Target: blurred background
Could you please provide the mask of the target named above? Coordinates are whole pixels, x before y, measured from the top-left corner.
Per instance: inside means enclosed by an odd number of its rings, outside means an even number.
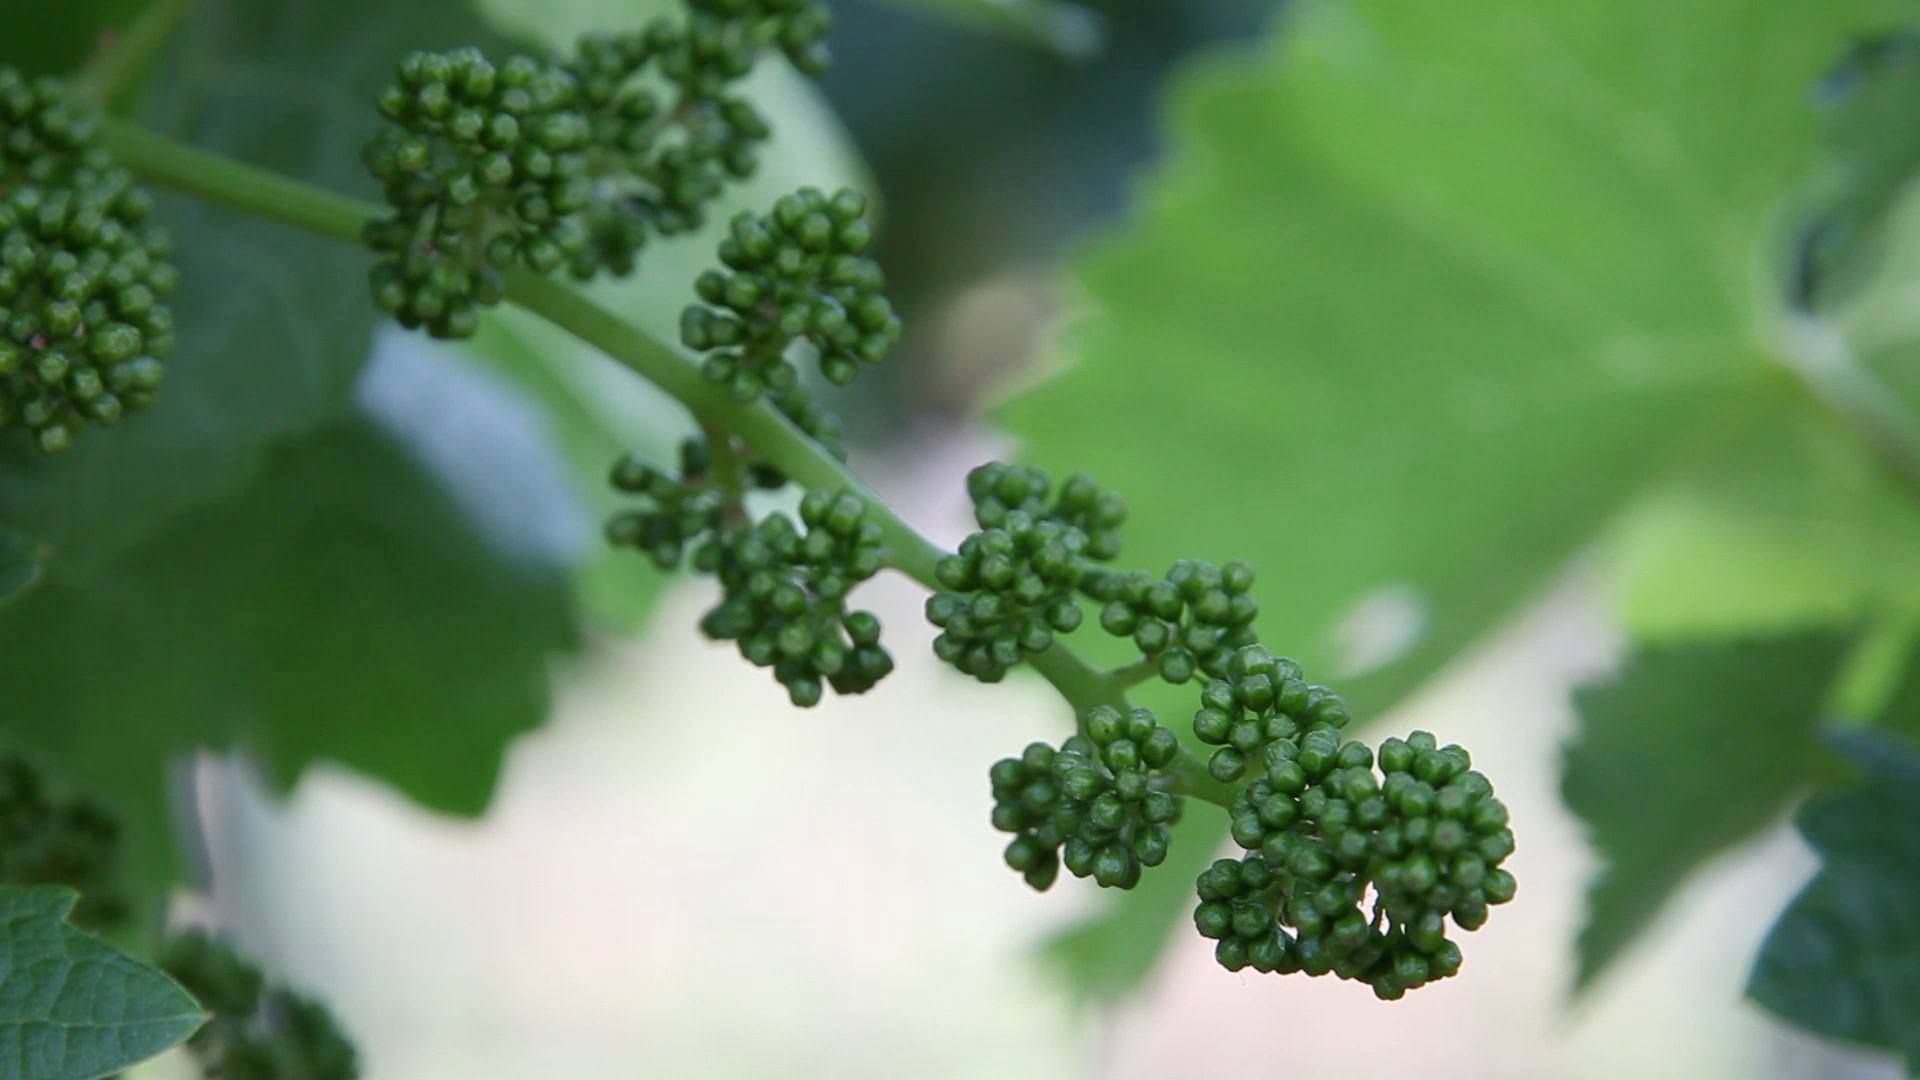
[[[1834,920],[1827,951],[1865,950],[1879,976],[1852,1010],[1798,1005],[1798,1031],[1747,996],[1770,930],[1824,861],[1790,821],[1806,795],[1851,791],[1862,771],[1821,740],[1833,731],[1920,734],[1920,459],[1915,138],[1901,133],[1920,94],[1898,5],[1517,1],[1443,9],[1384,2],[835,0],[834,66],[818,86],[768,65],[752,89],[778,132],[761,173],[728,201],[752,208],[799,184],[861,186],[881,201],[880,258],[909,330],[888,363],[830,401],[848,425],[854,466],[915,526],[949,547],[970,531],[965,470],[996,455],[1094,474],[1130,497],[1129,565],[1246,557],[1260,566],[1263,638],[1351,696],[1370,739],[1421,727],[1469,747],[1514,813],[1520,898],[1466,940],[1462,975],[1389,1004],[1355,984],[1222,971],[1190,926],[1192,874],[1231,846],[1210,807],[1189,812],[1173,862],[1119,900],[1073,880],[1035,896],[1004,868],[987,816],[986,766],[1071,722],[1038,679],[982,687],[933,660],[917,587],[889,576],[866,587],[900,669],[871,693],[796,712],[774,682],[692,628],[717,591],[600,546],[607,462],[630,448],[666,461],[690,427],[675,405],[535,319],[505,310],[458,348],[373,325],[358,254],[169,197],[162,206],[183,242],[182,351],[161,411],[57,464],[0,470],[0,519],[52,547],[39,588],[0,612],[1,732],[123,803],[142,879],[185,881],[171,918],[222,927],[275,974],[332,1006],[377,1080],[548,1076],[1117,1077],[1897,1077],[1914,957]],[[540,48],[658,14],[665,0],[461,3],[200,2],[125,110],[195,143],[356,192],[362,100],[400,50],[492,36]],[[0,16],[1,57],[53,66],[139,12],[134,2]],[[639,277],[596,294],[665,335],[712,249],[712,232],[650,250]],[[1144,698],[1173,724],[1192,692],[1158,687]],[[192,1076],[182,1053],[137,1075]]]

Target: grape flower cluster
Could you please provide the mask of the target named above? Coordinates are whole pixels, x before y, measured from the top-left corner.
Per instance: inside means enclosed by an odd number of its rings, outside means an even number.
[[[1426,731],[1383,742],[1377,756],[1359,742],[1343,742],[1327,727],[1317,728],[1267,743],[1263,774],[1241,790],[1231,811],[1233,837],[1250,854],[1217,862],[1199,876],[1195,925],[1203,936],[1217,940],[1216,959],[1228,969],[1327,974],[1368,983],[1379,997],[1390,1000],[1459,971],[1462,953],[1446,934],[1448,921],[1468,932],[1485,924],[1489,907],[1513,899],[1516,880],[1499,865],[1515,848],[1506,810],[1461,747],[1440,747]]]
[[[173,936],[163,950],[160,966],[194,996],[210,1013],[210,1020],[189,1040],[188,1049],[206,1080],[353,1080],[361,1074],[355,1049],[323,1005],[283,987],[268,985],[257,967],[225,943],[195,929]]]
[[[1028,655],[1047,650],[1056,636],[1079,628],[1084,616],[1077,596],[1097,564],[1119,554],[1119,527],[1127,516],[1124,501],[1083,474],[1070,476],[1055,494],[1050,478],[1037,468],[990,463],[971,471],[966,482],[981,529],[963,541],[957,554],[943,558],[935,569],[941,588],[926,601],[926,618],[941,631],[933,643],[937,657],[984,682],[996,682]]]
[[[844,188],[830,197],[816,189],[806,188],[780,198],[767,215],[736,215],[718,253],[726,269],[703,272],[694,285],[702,303],[687,307],[681,321],[681,338],[687,347],[705,354],[701,371],[708,380],[724,386],[734,400],[747,403],[768,392],[779,395],[795,387],[800,376],[786,355],[792,342],[803,339],[817,357],[821,375],[836,386],[851,382],[862,368],[879,362],[897,341],[902,327],[884,293],[885,279],[877,264],[863,254],[872,240],[865,197]]]
[[[53,454],[67,449],[83,426],[114,426],[128,413],[149,406],[164,373],[163,359],[174,347],[174,322],[166,300],[178,282],[167,234],[150,223],[154,200],[100,144],[97,121],[56,79],[28,79],[11,67],[0,66],[0,429],[23,427],[39,450]]]
[[[1085,592],[1103,603],[1099,624],[1110,634],[1131,639],[1143,655],[1155,661],[1160,676],[1173,684],[1189,682],[1197,670],[1218,678],[1236,649],[1255,642],[1252,624],[1259,610],[1250,593],[1255,571],[1245,562],[1231,562],[1222,567],[1202,560],[1183,560],[1175,563],[1162,580],[1142,571],[1100,573],[1085,584]]]
[[[637,498],[634,505],[611,518],[606,533],[613,544],[637,548],[664,570],[689,563],[695,571],[717,577],[723,597],[701,620],[702,631],[714,640],[735,641],[742,656],[757,666],[769,667],[797,706],[818,704],[827,686],[844,695],[868,691],[893,669],[893,659],[880,643],[880,622],[872,613],[848,608],[852,588],[875,575],[885,562],[879,527],[869,519],[867,500],[851,492],[808,491],[799,502],[797,522],[779,511],[750,522],[738,495],[716,478],[706,444],[692,441],[683,448],[681,474],[676,478],[629,455],[613,467],[614,487]]]
[[[1075,877],[1093,877],[1100,886],[1128,889],[1139,883],[1143,868],[1158,866],[1168,855],[1171,823],[1180,815],[1180,800],[1155,785],[1180,752],[1178,738],[1148,711],[1103,705],[1089,710],[1083,718],[1084,733],[1069,737],[1058,750],[1041,741],[1029,745],[1020,757],[998,760],[990,771],[994,803],[992,822],[999,831],[1017,834],[1005,850],[1005,861],[1039,891],[1050,887],[1063,863]]]
[[[638,32],[584,37],[569,56],[547,59],[517,55],[496,63],[474,48],[410,53],[377,101],[386,124],[367,146],[364,163],[383,187],[390,213],[367,224],[364,239],[379,257],[369,276],[376,303],[402,323],[444,338],[466,338],[477,330],[479,309],[499,302],[513,268],[544,274],[565,268],[577,279],[631,272],[648,238],[695,229],[728,181],[752,174],[756,147],[769,133],[765,120],[736,90],[768,46],[779,48],[809,73],[825,67],[826,10],[812,0],[690,0],[682,18],[662,17]]]
[[[1387,1000],[1457,973],[1462,957],[1448,930],[1474,931],[1486,922],[1490,907],[1513,899],[1516,880],[1501,865],[1515,847],[1506,809],[1465,751],[1422,732],[1382,743],[1378,753],[1343,736],[1352,712],[1339,694],[1306,680],[1301,666],[1258,643],[1252,568],[1243,562],[1178,561],[1163,578],[1104,565],[1119,554],[1120,500],[1078,476],[1054,496],[1044,472],[994,463],[974,471],[967,484],[982,528],[935,569],[941,589],[926,604],[937,656],[990,683],[1080,624],[1082,601],[1101,604],[1100,626],[1137,649],[1138,661],[1101,677],[1109,694],[1152,675],[1175,687],[1202,680],[1191,730],[1205,757],[1191,753],[1146,711],[1102,704],[1081,713],[1078,731],[1057,749],[1041,741],[990,769],[994,827],[1012,835],[1004,860],[1035,889],[1049,888],[1061,867],[1108,887],[1131,888],[1166,858],[1170,823],[1186,797],[1199,792],[1228,808],[1233,839],[1247,854],[1217,861],[1198,877],[1195,925],[1228,970],[1334,975],[1366,983]]]

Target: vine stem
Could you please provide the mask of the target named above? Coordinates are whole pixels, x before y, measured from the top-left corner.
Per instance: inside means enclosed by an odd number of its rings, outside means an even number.
[[[743,405],[702,376],[696,364],[678,351],[574,288],[528,271],[509,273],[504,295],[509,302],[550,322],[644,378],[680,402],[706,431],[730,432],[789,477],[806,488],[853,491],[867,501],[871,518],[878,525],[889,565],[930,590],[939,590],[935,565],[946,553],[910,526],[828,452],[766,401]],[[101,138],[121,163],[145,179],[215,203],[353,244],[361,243],[365,224],[385,212],[383,206],[343,195],[190,146],[121,118],[102,119]],[[1099,704],[1127,707],[1126,690],[1137,681],[1127,669],[1111,674],[1095,668],[1059,641],[1029,659],[1032,667],[1054,687],[1079,716]],[[1171,770],[1169,790],[1230,807],[1234,791],[1213,778],[1195,755],[1184,749]]]

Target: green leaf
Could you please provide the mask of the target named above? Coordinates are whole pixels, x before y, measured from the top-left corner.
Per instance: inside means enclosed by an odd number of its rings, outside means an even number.
[[[1566,753],[1562,790],[1567,805],[1590,827],[1592,844],[1605,864],[1590,889],[1588,918],[1578,942],[1577,986],[1586,987],[1655,919],[1667,899],[1701,862],[1758,832],[1777,817],[1802,788],[1819,776],[1824,763],[1817,735],[1821,709],[1855,637],[1851,633],[1823,630],[1745,641],[1715,640],[1658,646],[1636,652],[1615,676],[1575,693],[1582,729]]]
[[[175,237],[182,286],[173,300],[180,343],[155,406],[112,432],[92,432],[59,460],[32,460],[0,473],[0,515],[42,537],[60,553],[54,574],[73,581],[98,579],[123,552],[184,511],[232,494],[253,481],[271,444],[331,421],[345,411],[377,318],[364,284],[368,257],[357,248],[185,198],[162,195],[158,218]],[[463,5],[430,0],[202,0],[157,70],[142,117],[169,135],[335,189],[369,195],[375,189],[360,163],[360,148],[378,121],[371,102],[399,56],[409,48],[483,40]]]
[[[550,704],[549,670],[556,657],[576,647],[565,565],[558,555],[500,523],[515,514],[538,525],[551,516],[487,451],[500,432],[484,429],[443,450],[445,459],[470,461],[479,480],[507,486],[482,494],[507,505],[488,509],[462,487],[364,420],[327,428],[271,454],[259,480],[240,497],[184,516],[113,565],[110,591],[50,583],[0,618],[0,684],[9,687],[7,737],[57,762],[65,775],[113,803],[130,830],[130,868],[149,886],[173,880],[165,766],[196,748],[243,748],[286,784],[317,760],[332,760],[379,777],[429,808],[477,814],[488,802],[506,742],[542,721]]]
[[[1920,639],[1916,639],[1896,680],[1889,689],[1877,717],[1877,723],[1880,728],[1915,741],[1920,741]]]
[[[1910,120],[1920,109],[1920,33],[1909,30],[1859,43],[1827,80],[1822,93],[1830,115],[1829,142],[1835,160],[1825,208],[1810,227],[1800,292],[1809,304],[1829,304],[1834,293],[1859,282],[1878,253],[1883,227],[1902,189],[1920,170],[1920,134]]]
[[[188,993],[160,971],[139,962],[64,921],[78,898],[72,890],[49,886],[27,887],[0,886],[0,1080],[91,1080],[131,1066],[187,1039],[207,1017]]]
[[[103,36],[111,33],[148,5],[148,0],[74,0],[57,4],[10,4],[0,7],[0,62],[34,74],[65,74],[93,55]]]
[[[1760,426],[1805,406],[1780,388],[1778,355],[1790,347],[1781,288],[1789,262],[1785,216],[1818,164],[1820,123],[1809,90],[1858,35],[1900,24],[1903,6],[1874,0],[1813,5],[1721,0],[1503,0],[1462,10],[1404,0],[1329,0],[1292,9],[1275,48],[1214,61],[1186,77],[1173,97],[1169,156],[1153,176],[1132,222],[1081,260],[1075,274],[1092,310],[1066,330],[1064,370],[1002,412],[1032,459],[1056,469],[1091,468],[1130,497],[1130,562],[1161,567],[1177,557],[1250,558],[1263,570],[1262,624],[1271,644],[1357,696],[1366,716],[1392,704],[1533,594],[1663,473],[1725,432]],[[1160,934],[1134,934],[1139,948],[1156,949]]]
[[[1920,614],[1920,499],[1880,464],[1863,456],[1855,439],[1823,416],[1801,413],[1755,418],[1715,447],[1705,448],[1669,476],[1659,492],[1636,510],[1617,551],[1619,609],[1635,638],[1666,640],[1774,630],[1864,618],[1875,612]]]
[[[23,532],[0,524],[0,608],[16,601],[37,585],[42,575],[45,557],[44,546]]]
[[[1861,437],[1824,415],[1805,409],[1791,415],[1754,414],[1717,445],[1703,446],[1634,517],[1621,549],[1622,609],[1636,637],[1678,637],[1780,628],[1882,615],[1920,617],[1920,495],[1899,474],[1861,453]],[[1913,415],[1920,408],[1920,331],[1911,297],[1920,280],[1920,190],[1909,182],[1920,153],[1903,101],[1920,101],[1920,38],[1905,32],[1862,47],[1820,95],[1830,114],[1826,165],[1795,298],[1815,310],[1791,321],[1795,336],[1830,365],[1849,365],[1879,384],[1888,405]]]
[[[1764,940],[1746,989],[1754,1000],[1783,1019],[1819,1034],[1892,1050],[1905,1056],[1909,1071],[1920,1076],[1920,904],[1920,830],[1920,749],[1885,744],[1878,766],[1863,786],[1807,805],[1797,817],[1798,828],[1823,859],[1822,868],[1786,908]]]

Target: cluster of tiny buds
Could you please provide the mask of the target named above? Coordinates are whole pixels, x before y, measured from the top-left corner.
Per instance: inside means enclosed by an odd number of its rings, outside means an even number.
[[[981,530],[964,539],[957,554],[941,559],[935,569],[940,588],[927,600],[926,618],[941,631],[933,643],[937,657],[982,681],[996,682],[1027,656],[1047,650],[1057,634],[1072,633],[1083,621],[1078,592],[1093,573],[1093,562],[1113,558],[1119,553],[1119,531],[1126,515],[1124,501],[1083,474],[1070,475],[1055,494],[1049,476],[1036,468],[989,463],[970,472],[967,485]]]
[[[1130,638],[1143,655],[1155,659],[1162,679],[1175,684],[1188,682],[1198,672],[1218,677],[1236,651],[1256,641],[1252,625],[1259,609],[1250,592],[1256,574],[1248,563],[1236,561],[1219,566],[1200,560],[1183,560],[1174,564],[1162,580],[1140,571],[1091,574],[1083,587],[1089,595],[1104,602],[1099,619],[1101,627],[1114,636]]]
[[[1020,757],[997,761],[988,772],[995,803],[991,819],[996,830],[1016,834],[1005,850],[1005,861],[1035,889],[1046,890],[1056,878],[1061,864],[1077,877],[1091,877],[1102,887],[1130,889],[1137,885],[1144,869],[1160,865],[1168,854],[1171,824],[1181,811],[1180,800],[1154,783],[1179,756],[1179,739],[1147,710],[1101,705],[1084,714],[1081,733],[1067,739],[1058,750],[1039,742],[1029,745]]]
[[[647,238],[695,229],[728,181],[750,176],[769,127],[749,102],[730,93],[768,44],[781,48],[807,71],[825,65],[826,11],[811,0],[689,0],[683,19],[661,18],[637,33],[583,37],[572,55],[549,61],[517,55],[497,64],[473,48],[408,54],[377,102],[387,124],[370,143],[364,156],[394,212],[367,225],[364,239],[380,256],[370,275],[375,301],[402,323],[449,339],[469,336],[477,330],[479,311],[504,295],[506,271],[519,267],[542,275],[564,267],[582,281],[602,272],[629,274]]]
[[[854,586],[876,574],[885,563],[881,532],[862,497],[851,492],[808,491],[799,502],[799,527],[783,512],[750,521],[737,491],[724,490],[713,473],[709,446],[691,439],[682,448],[682,473],[676,478],[631,455],[615,463],[611,477],[614,487],[635,497],[635,504],[610,518],[606,531],[610,543],[636,548],[663,570],[689,562],[695,571],[717,577],[723,597],[701,620],[702,631],[712,638],[736,643],[744,659],[771,670],[797,706],[819,703],[827,686],[844,695],[864,692],[893,670],[892,656],[880,645],[880,621],[869,612],[847,610],[847,599]]]
[[[188,1041],[189,1050],[205,1080],[354,1080],[361,1074],[356,1051],[324,1005],[281,987],[268,985],[259,969],[230,946],[196,929],[175,935],[164,948],[160,965],[210,1012],[210,1020]]]
[[[160,359],[174,348],[173,316],[165,301],[178,282],[167,235],[148,223],[154,201],[98,144],[92,115],[70,103],[63,85],[51,79],[28,81],[10,68],[0,66],[0,428],[25,427],[41,452],[56,453],[67,449],[82,426],[117,424],[126,413],[148,407],[165,371]]]
[[[878,526],[868,519],[866,501],[851,492],[832,493],[816,490],[803,497],[799,510],[804,534],[783,514],[769,514],[751,527],[734,530],[712,540],[696,558],[695,567],[712,566],[723,588],[723,600],[702,619],[702,630],[716,640],[735,640],[743,657],[758,666],[770,667],[795,704],[806,708],[821,701],[825,685],[844,695],[866,692],[893,669],[891,657],[879,644],[880,623],[871,613],[845,609],[851,587],[873,576],[885,564]]]
[[[585,119],[572,109],[573,82],[563,69],[520,55],[496,66],[474,48],[439,53],[415,52],[399,63],[397,82],[383,90],[378,106],[390,124],[367,146],[366,161],[396,213],[367,225],[366,241],[385,256],[372,271],[373,292],[378,305],[409,327],[426,327],[438,337],[469,337],[477,327],[477,307],[498,302],[502,292],[501,271],[520,264],[540,274],[559,268],[584,251],[588,236],[576,218],[591,196],[586,150],[591,132]]]
[[[879,362],[899,339],[901,325],[884,293],[884,276],[875,262],[862,256],[872,240],[865,196],[845,188],[831,196],[809,187],[780,198],[766,215],[736,215],[718,253],[726,269],[707,271],[696,280],[695,289],[703,303],[687,307],[681,319],[681,338],[686,347],[705,354],[701,372],[741,403],[794,388],[800,375],[786,355],[791,344],[802,339],[813,347],[822,377],[839,386],[851,382],[862,368]]]
[[[1300,664],[1288,658],[1277,657],[1262,646],[1250,645],[1235,651],[1221,669],[1221,677],[1210,680],[1201,691],[1201,707],[1194,716],[1194,731],[1200,742],[1217,747],[1208,760],[1208,769],[1217,781],[1236,782],[1245,776],[1250,763],[1272,767],[1276,762],[1261,755],[1286,752],[1286,741],[1304,734],[1340,731],[1351,721],[1346,702],[1331,690],[1306,682]]]
[[[1513,899],[1515,879],[1499,865],[1514,849],[1505,806],[1492,796],[1492,787],[1459,746],[1439,747],[1427,732],[1382,742],[1374,775],[1375,754],[1359,742],[1342,742],[1332,728],[1318,727],[1267,743],[1266,768],[1240,791],[1231,810],[1233,839],[1251,854],[1240,860],[1220,860],[1199,877],[1195,923],[1202,935],[1217,940],[1216,957],[1229,970],[1302,971],[1368,982],[1380,997],[1390,999],[1458,971],[1461,952],[1445,935],[1448,921],[1469,932],[1485,924],[1489,907]],[[1361,911],[1370,894],[1372,915]]]

